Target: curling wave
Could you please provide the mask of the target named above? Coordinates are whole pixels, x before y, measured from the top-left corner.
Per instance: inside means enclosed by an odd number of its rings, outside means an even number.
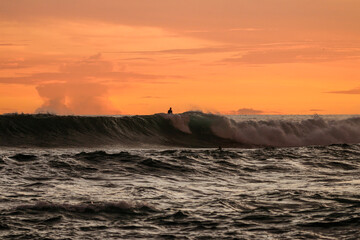
[[[318,116],[300,121],[281,120],[243,121],[238,122],[225,116],[195,112],[187,112],[173,115],[161,114],[142,116],[109,117],[101,116],[92,117],[88,116],[61,116],[46,114],[9,114],[0,116],[0,146],[68,147],[75,146],[85,146],[128,145],[132,146],[155,145],[193,147],[255,147],[268,146],[275,147],[344,144],[360,143],[360,118],[356,117],[339,120],[326,120]]]

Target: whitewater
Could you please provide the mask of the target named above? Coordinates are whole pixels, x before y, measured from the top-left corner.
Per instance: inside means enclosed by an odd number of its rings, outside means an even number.
[[[337,239],[360,239],[360,115],[227,116],[197,112],[186,112],[181,114],[159,114],[143,116],[60,116],[48,114],[0,114],[0,239],[6,239]]]

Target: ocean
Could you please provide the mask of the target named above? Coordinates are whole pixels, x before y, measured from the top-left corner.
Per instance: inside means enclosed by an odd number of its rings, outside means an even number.
[[[360,239],[360,115],[226,116],[196,112],[187,112],[180,114],[159,114],[143,116],[60,116],[48,114],[12,114],[0,115],[0,239],[219,239]]]

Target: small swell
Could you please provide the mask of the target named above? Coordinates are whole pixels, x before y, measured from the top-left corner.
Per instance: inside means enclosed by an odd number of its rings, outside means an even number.
[[[93,214],[102,213],[125,214],[139,214],[153,211],[157,211],[154,207],[148,204],[144,203],[124,201],[117,202],[109,202],[87,203],[72,204],[45,202],[38,202],[34,204],[17,206],[15,210],[20,211],[26,211],[51,212],[61,212],[78,213]]]
[[[356,227],[360,226],[360,217],[355,217],[346,219],[342,220],[326,221],[320,221],[302,224],[300,224],[300,226],[312,228],[325,228],[325,229],[329,228],[344,227],[344,226],[351,227]]]
[[[74,156],[76,159],[83,160],[92,161],[96,162],[104,160],[116,160],[124,162],[130,161],[131,162],[135,160],[141,159],[142,158],[136,155],[133,155],[129,153],[124,151],[117,153],[112,153],[114,154],[108,153],[107,153],[104,151],[95,151],[93,152],[83,152],[79,153]]]
[[[17,154],[8,158],[14,159],[21,162],[32,161],[37,159],[37,156],[29,154]]]

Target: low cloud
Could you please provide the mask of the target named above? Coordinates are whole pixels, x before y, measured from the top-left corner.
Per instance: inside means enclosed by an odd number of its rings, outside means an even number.
[[[258,110],[250,108],[243,108],[239,109],[235,111],[231,111],[230,114],[233,115],[255,115],[264,114],[264,111],[260,110]]]
[[[156,75],[114,71],[114,68],[111,62],[103,60],[100,54],[96,54],[80,61],[65,63],[60,66],[59,72],[37,73],[26,77],[0,78],[0,82],[28,84],[37,84],[36,88],[40,97],[45,101],[35,112],[49,112],[59,114],[78,114],[82,115],[97,114],[110,114],[119,112],[111,103],[108,99],[109,88],[115,83],[133,80],[148,81],[158,80],[165,77]]]
[[[338,91],[334,91],[326,92],[326,93],[341,94],[360,94],[360,87],[358,88],[356,88],[348,90]]]
[[[91,114],[107,114],[118,111],[108,102],[107,98],[108,88],[106,85],[99,83],[55,83],[51,84],[44,84],[40,85],[36,88],[40,96],[44,101],[43,105],[36,110],[36,112],[47,112],[65,115],[72,114],[78,114],[82,115]]]
[[[48,112],[67,115],[68,114],[78,114],[82,115],[95,114],[106,114],[120,112],[113,107],[108,98],[108,92],[111,82],[120,81],[137,78],[142,79],[158,79],[159,77],[153,75],[119,72],[113,71],[113,66],[111,62],[106,61],[101,58],[101,54],[96,54],[80,61],[62,64],[57,73],[42,73],[34,74],[26,78],[16,78],[22,81],[33,79],[35,78],[38,82],[37,90],[40,96],[44,101],[43,105],[38,108],[35,112]]]

